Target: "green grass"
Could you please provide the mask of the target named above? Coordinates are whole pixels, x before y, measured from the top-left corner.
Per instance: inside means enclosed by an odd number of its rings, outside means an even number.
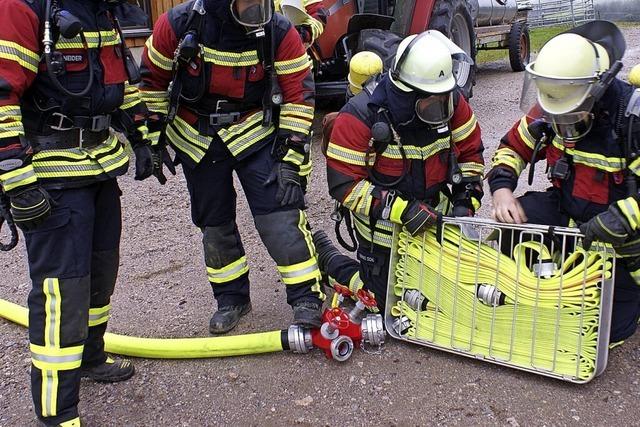
[[[536,54],[545,42],[554,36],[564,31],[570,27],[569,25],[558,25],[560,26],[543,27],[530,30],[531,46],[531,50],[532,54]],[[478,52],[476,60],[478,64],[500,60],[504,59],[508,59],[508,49],[502,49],[500,50],[486,50]]]

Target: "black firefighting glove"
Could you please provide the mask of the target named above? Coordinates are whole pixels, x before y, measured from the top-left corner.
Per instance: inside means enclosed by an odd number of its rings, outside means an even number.
[[[585,236],[583,240],[583,248],[588,251],[594,240],[612,244],[614,248],[622,245],[633,231],[629,223],[616,204],[612,204],[607,210],[599,214],[587,222],[580,225],[580,230]]]
[[[407,230],[412,236],[425,231],[429,227],[436,225],[439,221],[441,215],[434,208],[423,202],[418,200],[414,200],[408,203],[401,216],[402,223]]]
[[[303,43],[311,43],[312,39],[312,32],[311,28],[307,25],[300,25],[295,27],[298,32],[299,33]]]
[[[275,164],[270,175],[267,179],[264,184],[266,186],[275,182],[277,183],[278,187],[276,195],[276,199],[281,206],[298,206],[304,203],[304,195],[302,178],[299,173],[299,169],[295,166],[287,162],[282,161]]]
[[[144,143],[134,144],[133,148],[135,155],[135,180],[141,181],[153,175],[157,163],[160,163],[153,157],[157,157],[151,146]]]
[[[171,157],[165,145],[161,144],[153,147],[153,155],[154,165],[153,170],[154,170],[153,174],[162,186],[166,184],[167,179],[164,173],[164,167],[166,166],[167,170],[173,175],[176,175],[176,170],[174,162]]]
[[[48,193],[38,185],[22,189],[11,194],[9,194],[11,214],[16,225],[24,231],[30,231],[35,229],[47,219],[50,215],[53,201]]]

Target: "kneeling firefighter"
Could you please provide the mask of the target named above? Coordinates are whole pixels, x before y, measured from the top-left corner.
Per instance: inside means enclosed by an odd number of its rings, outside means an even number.
[[[320,311],[323,298],[319,283],[320,274],[306,217],[304,194],[311,169],[309,134],[314,112],[314,89],[309,60],[297,30],[282,15],[272,13],[270,0],[199,0],[184,3],[160,17],[143,53],[143,74],[142,95],[151,110],[157,113],[157,121],[148,123],[154,137],[163,137],[162,126],[166,123],[166,138],[176,152],[178,161],[182,164],[191,200],[192,221],[202,230],[207,275],[219,308],[210,321],[210,333],[226,333],[236,326],[240,318],[251,310],[249,287],[249,266],[236,224],[236,197],[232,173],[236,172],[246,195],[259,234],[276,264],[287,291],[287,301],[294,309],[294,323],[308,327],[321,326]]]
[[[357,256],[359,263],[340,253],[322,231],[314,234],[321,269],[330,279],[349,286],[353,292],[363,286],[375,294],[379,309],[383,310],[386,294],[393,223],[402,224],[410,234],[416,234],[437,223],[441,214],[450,212],[450,202],[455,215],[471,216],[479,208],[482,195],[483,151],[481,132],[471,108],[459,91],[452,70],[452,55],[469,60],[462,50],[436,30],[406,37],[399,45],[393,68],[373,85],[368,84],[342,108],[334,123],[327,149],[327,170],[329,189],[332,196],[350,211],[355,227],[358,245]]]
[[[626,48],[622,32],[614,24],[604,21],[593,21],[565,32],[549,40],[542,48],[536,60],[527,66],[520,106],[525,114],[502,139],[493,157],[492,168],[488,176],[494,204],[494,215],[498,221],[509,223],[527,222],[557,226],[580,224],[580,229],[585,235],[583,245],[587,250],[594,240],[612,244],[618,256],[615,272],[615,287],[610,342],[617,343],[632,335],[636,329],[640,312],[640,213],[637,181],[640,170],[639,146],[640,138],[640,91],[615,77],[622,67],[621,59]],[[528,162],[533,169],[536,160],[547,159],[548,176],[553,186],[545,192],[530,192],[516,199],[513,195],[520,174]],[[530,169],[529,185],[534,173]]]
[[[124,43],[115,13],[120,2],[65,0],[33,1],[1,0],[0,5],[0,182],[14,220],[25,236],[32,287],[29,296],[29,334],[32,363],[31,386],[36,415],[46,425],[79,426],[78,408],[80,377],[106,382],[124,381],[135,373],[130,361],[107,358],[103,339],[110,313],[110,300],[118,274],[121,225],[120,189],[115,178],[127,172],[129,159],[123,145],[111,131],[110,126],[126,134],[136,155],[136,180],[159,174],[159,149],[150,145],[145,124],[147,112],[136,88],[128,84],[139,80],[139,70]]]

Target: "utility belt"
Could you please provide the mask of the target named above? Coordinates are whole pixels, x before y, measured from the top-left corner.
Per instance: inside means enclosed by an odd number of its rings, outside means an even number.
[[[50,150],[54,150],[78,148],[93,148],[105,142],[110,136],[109,128],[96,132],[83,129],[73,129],[56,132],[50,135],[39,135],[26,132],[26,137],[32,146],[35,152]]]
[[[78,129],[95,133],[104,131],[109,129],[111,125],[111,115],[81,116],[68,116],[58,112],[56,112],[49,115],[45,121],[43,126],[46,131],[49,128],[56,131],[68,131]]]
[[[211,136],[217,135],[217,130],[224,126],[232,125],[241,122],[243,116],[252,111],[261,110],[260,106],[248,103],[240,103],[221,99],[216,101],[212,108],[204,112],[200,110],[190,109],[198,118],[197,123],[198,132],[202,135]]]

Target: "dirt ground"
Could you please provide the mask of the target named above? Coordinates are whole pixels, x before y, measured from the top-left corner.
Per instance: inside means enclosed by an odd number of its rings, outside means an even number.
[[[417,425],[438,424],[461,425],[640,425],[640,333],[610,353],[607,371],[589,384],[579,386],[392,340],[379,356],[357,352],[343,365],[327,360],[318,350],[306,355],[283,353],[221,359],[178,361],[134,360],[138,374],[128,382],[108,386],[82,382],[80,411],[87,426],[292,425]],[[151,181],[134,182],[131,173],[119,180],[123,193],[124,226],[120,275],[113,301],[113,316],[108,330],[127,335],[151,337],[206,337],[214,304],[203,261],[200,232],[190,222],[188,197],[182,172],[163,187]],[[284,286],[279,282],[275,267],[259,239],[240,189],[238,222],[251,266],[253,311],[242,320],[236,334],[287,328],[292,314],[285,302]],[[0,319],[0,426],[36,425],[29,389],[29,356],[26,330]],[[501,136],[519,116],[518,103],[522,74],[512,73],[506,61],[481,65],[472,103],[482,127],[487,161]],[[25,305],[30,286],[23,247],[0,257],[0,297]],[[308,196],[310,221],[315,229],[325,229],[333,236],[333,225],[329,217],[333,205],[327,191],[322,157],[317,145],[314,150],[315,172]],[[628,48],[625,64],[640,63],[640,28],[625,28]],[[490,215],[488,195],[481,215]],[[538,176],[537,188],[545,188],[545,179]]]

